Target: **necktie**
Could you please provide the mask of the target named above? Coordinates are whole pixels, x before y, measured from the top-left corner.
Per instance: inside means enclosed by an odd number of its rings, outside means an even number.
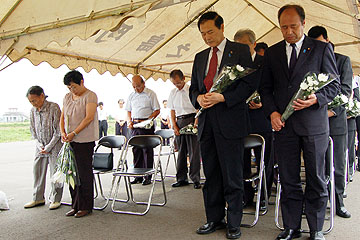
[[[289,66],[290,74],[292,73],[295,67],[297,60],[296,48],[296,44],[295,43],[291,43],[290,45],[292,48],[292,50],[290,58],[290,62]]]
[[[217,71],[217,67],[218,61],[217,54],[218,48],[216,47],[213,48],[212,56],[210,60],[208,72],[204,80],[204,84],[208,93],[209,89],[210,90],[213,84],[213,80],[215,76]]]

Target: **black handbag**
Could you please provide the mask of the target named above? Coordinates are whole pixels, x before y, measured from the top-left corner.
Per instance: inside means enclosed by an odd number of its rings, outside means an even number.
[[[93,169],[96,170],[112,170],[113,168],[113,153],[99,153],[95,152],[93,155]]]

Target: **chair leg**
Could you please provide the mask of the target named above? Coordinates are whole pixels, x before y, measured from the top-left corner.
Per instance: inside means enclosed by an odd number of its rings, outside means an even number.
[[[278,177],[277,190],[275,204],[275,223],[277,228],[283,231],[285,229],[280,225],[279,220],[280,203],[281,191],[281,186],[279,176]]]

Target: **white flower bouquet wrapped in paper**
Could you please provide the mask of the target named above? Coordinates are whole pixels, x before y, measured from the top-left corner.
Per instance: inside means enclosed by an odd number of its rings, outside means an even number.
[[[153,118],[149,119],[148,119],[141,122],[137,123],[132,126],[135,128],[140,128],[149,129],[154,125],[153,120]]]
[[[340,94],[338,95],[334,98],[332,102],[328,103],[328,109],[332,109],[334,108],[345,104],[348,103],[349,99],[343,94]]]
[[[193,124],[190,124],[180,129],[179,132],[181,134],[186,134],[197,135],[198,131],[199,130],[195,127],[194,126]]]
[[[252,101],[257,104],[259,104],[261,102],[260,93],[259,95],[258,91],[256,91],[246,100],[246,104],[247,104],[251,101]]]
[[[347,112],[347,117],[356,117],[360,115],[360,103],[359,101],[355,99],[351,99],[346,105],[345,103],[346,114]]]
[[[78,174],[77,167],[75,161],[75,156],[72,148],[71,147],[69,142],[65,142],[62,147],[58,155],[57,161],[56,163],[55,172],[51,179],[53,183],[57,186],[62,187],[64,183],[65,182],[70,185],[74,190],[75,186],[76,185],[80,185],[80,180]]]
[[[218,93],[222,93],[231,85],[235,82],[244,77],[250,74],[255,71],[257,70],[255,69],[249,68],[245,68],[239,65],[236,65],[232,66],[224,66],[218,76],[214,81],[209,93],[215,92]],[[197,113],[195,117],[197,119],[204,110],[202,107]]]
[[[336,79],[336,75],[332,74],[326,74],[322,73],[318,74],[314,72],[308,72],[304,77],[303,81],[301,82],[299,90],[296,92],[288,104],[284,112],[281,117],[281,121],[284,122],[294,113],[293,102],[297,99],[299,99],[306,100],[310,95],[315,93]]]

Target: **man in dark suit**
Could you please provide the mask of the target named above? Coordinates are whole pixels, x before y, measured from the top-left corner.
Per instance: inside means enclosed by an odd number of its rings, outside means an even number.
[[[248,105],[251,125],[251,133],[260,134],[264,138],[265,142],[265,149],[264,160],[266,172],[268,193],[270,194],[273,180],[272,176],[273,172],[273,164],[269,164],[271,151],[272,141],[272,130],[270,121],[266,117],[262,107],[262,103],[255,103],[254,101],[250,101]],[[234,41],[240,43],[248,45],[249,47],[253,63],[255,68],[261,69],[263,62],[263,56],[257,54],[255,50],[256,45],[256,35],[252,30],[248,29],[239,29],[234,36]],[[244,182],[244,206],[251,206],[253,202],[254,194],[254,189],[251,182]],[[250,149],[244,149],[244,178],[250,178],[252,173],[251,172],[251,153]],[[254,151],[258,167],[261,156],[261,148],[255,148]],[[266,210],[266,206],[264,198],[264,191],[262,191],[261,200],[261,206],[262,210]],[[261,84],[260,83],[260,74],[257,80],[257,85]]]
[[[337,74],[335,59],[332,48],[329,44],[314,40],[304,35],[305,15],[304,9],[298,5],[286,5],[279,9],[278,18],[280,27],[284,40],[268,48],[265,53],[260,92],[265,113],[271,120],[272,128],[276,131],[274,145],[278,162],[280,179],[282,187],[281,198],[281,204],[282,216],[285,230],[276,239],[293,239],[301,236],[301,218],[305,202],[305,212],[310,230],[310,239],[325,239],[322,232],[328,198],[328,194],[325,176],[325,156],[328,145],[329,130],[327,110],[327,104],[339,93],[339,82],[338,78],[316,93],[310,95],[306,100],[296,99],[293,103],[294,112],[285,123],[281,121],[281,116],[292,97],[298,89],[306,73],[312,71],[319,73],[328,73]],[[306,183],[305,194],[303,193],[300,176],[301,158],[302,149],[306,172]]]
[[[210,47],[196,54],[193,66],[190,91],[190,98],[193,105],[196,109],[202,107],[206,110],[199,116],[198,131],[198,137],[206,180],[203,191],[207,222],[197,230],[197,234],[207,234],[219,229],[227,227],[226,237],[230,239],[239,238],[241,234],[240,227],[242,216],[243,184],[243,138],[249,134],[249,120],[245,102],[256,88],[256,83],[253,79],[257,73],[251,74],[235,83],[223,93],[209,93],[213,81],[221,68],[225,65],[234,65],[238,64],[244,67],[252,67],[250,52],[248,46],[227,40],[224,36],[224,25],[222,17],[215,12],[207,12],[201,16],[198,22],[198,27],[206,44]],[[227,225],[224,220],[226,203],[227,203]]]
[[[336,211],[337,215],[344,218],[350,218],[351,214],[344,208],[343,196],[345,188],[345,180],[346,156],[348,132],[347,119],[345,107],[342,105],[328,111],[330,134],[333,140],[334,145],[333,153],[335,172],[335,189]],[[350,98],[352,91],[352,71],[350,58],[341,54],[335,53],[336,63],[338,71],[340,75],[341,93]],[[309,30],[308,35],[310,37],[320,41],[329,43],[330,42],[325,28],[321,26],[314,26]],[[353,125],[353,130],[355,130],[355,118],[354,123],[349,125]],[[353,139],[352,143],[354,143],[355,135],[352,135]]]

